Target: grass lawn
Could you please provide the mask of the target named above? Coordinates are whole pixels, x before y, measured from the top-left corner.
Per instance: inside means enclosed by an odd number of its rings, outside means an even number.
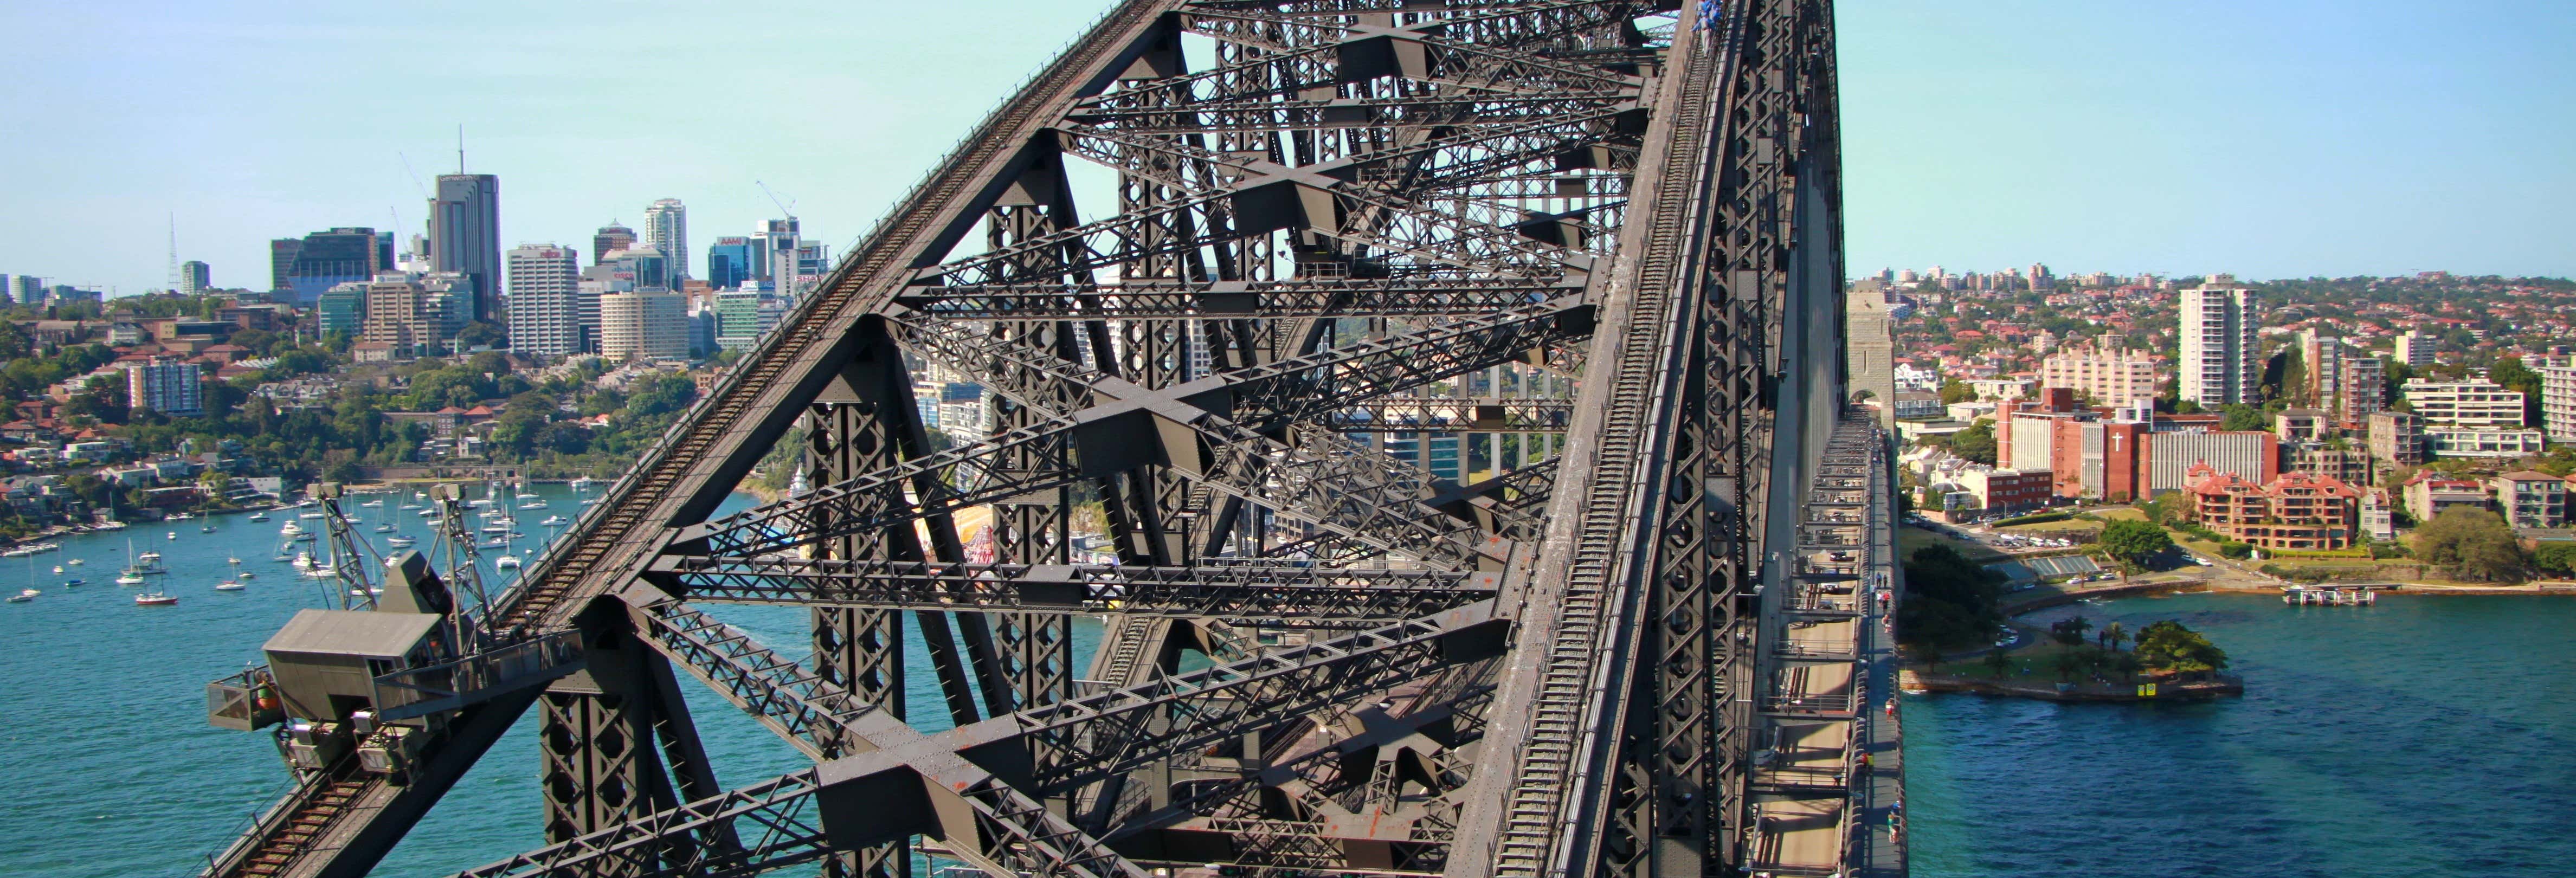
[[[1902,556],[1910,558],[1915,551],[1930,545],[1948,545],[1970,560],[1981,563],[2002,560],[2005,556],[1983,545],[1953,538],[1924,529],[1908,526],[1900,526],[1897,534],[1899,551]]]

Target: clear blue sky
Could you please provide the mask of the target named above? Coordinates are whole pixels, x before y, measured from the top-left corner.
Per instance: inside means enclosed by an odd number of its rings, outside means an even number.
[[[423,200],[401,157],[423,176],[454,168],[454,125],[465,125],[470,169],[502,176],[504,240],[579,243],[612,218],[636,224],[646,203],[667,196],[689,203],[694,261],[714,236],[743,233],[773,213],[755,178],[792,197],[810,235],[844,247],[1005,92],[1106,6],[1096,0],[920,3],[621,4],[168,2],[106,5],[27,0],[0,7],[0,108],[0,270],[132,292],[165,283],[165,217],[176,211],[181,258],[210,261],[218,286],[265,286],[265,241],[339,224],[418,229]],[[1990,270],[2042,259],[2058,269],[2290,276],[2420,271],[2576,275],[2576,5],[2536,2],[1853,2],[1840,4],[1850,266],[1856,274],[1887,266]]]

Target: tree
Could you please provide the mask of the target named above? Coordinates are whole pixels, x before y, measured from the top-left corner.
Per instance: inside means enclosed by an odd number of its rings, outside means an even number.
[[[2225,669],[2229,664],[2228,655],[2201,634],[2191,630],[2174,620],[2163,620],[2151,624],[2139,633],[2135,655],[2144,667],[2191,677],[2197,677]]]
[[[2228,431],[2263,431],[2267,429],[2268,421],[2263,410],[2251,405],[2239,403],[2226,406],[2222,414],[2221,429]]]
[[[2073,649],[2056,653],[2053,663],[2061,682],[2070,682],[2074,674],[2084,666],[2085,658]]]
[[[2543,571],[2562,576],[2576,575],[2576,544],[2560,543],[2553,543],[2541,547],[2530,554],[2533,565]]]
[[[2103,626],[2099,633],[2100,640],[2106,649],[2117,651],[2128,636],[2126,629],[2121,623],[2114,621]]]
[[[2051,637],[2066,646],[2078,646],[2084,642],[2086,633],[2093,627],[2091,621],[2080,615],[2051,624]]]
[[[1996,679],[2001,679],[2010,668],[2012,661],[2002,649],[1995,649],[1986,653],[1982,662]]]
[[[1939,399],[1945,405],[1973,401],[1978,398],[1976,391],[1967,383],[1958,379],[1949,379],[1939,389]]]
[[[2521,391],[2524,395],[2525,411],[2525,423],[2538,423],[2542,420],[2539,406],[2542,399],[2542,378],[2537,372],[2527,367],[2519,356],[2508,356],[2499,359],[2489,373],[2488,380],[2509,390]]]
[[[2500,516],[2482,509],[2455,507],[2443,512],[2417,530],[2416,554],[2427,562],[2444,567],[2460,578],[2473,581],[2513,580],[2519,578],[2528,564],[2516,538]]]
[[[455,338],[455,345],[459,350],[485,346],[496,347],[506,347],[508,342],[506,331],[496,324],[488,321],[474,321],[462,329]]]
[[[2122,519],[2108,523],[2098,540],[2103,549],[2118,559],[2135,564],[2142,564],[2148,559],[2171,548],[2173,544],[2169,535],[2162,527],[2145,521],[2130,519]]]
[[[1962,458],[1978,463],[1993,465],[1997,462],[1997,445],[1992,421],[1980,418],[1976,423],[1952,436],[1950,444],[1952,452]]]
[[[1900,605],[1898,623],[1900,641],[1951,649],[1964,648],[1982,642],[2002,617],[1996,606],[2001,593],[1996,577],[1946,545],[1933,545],[1917,550],[1905,565],[1908,599]]]

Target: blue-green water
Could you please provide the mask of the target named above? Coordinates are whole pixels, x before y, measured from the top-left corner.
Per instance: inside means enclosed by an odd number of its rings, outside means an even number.
[[[254,524],[237,515],[214,518],[217,534],[200,533],[201,520],[63,538],[64,552],[35,555],[36,601],[0,605],[0,830],[0,875],[16,878],[96,878],[191,874],[287,786],[287,776],[266,734],[217,730],[204,720],[203,684],[256,660],[258,647],[299,608],[323,605],[323,589],[272,558],[284,513],[271,513],[276,520]],[[374,872],[385,877],[448,873],[541,845],[534,711],[520,721]],[[721,783],[754,783],[810,763],[764,728],[692,681],[682,682]],[[786,656],[810,654],[805,611],[786,607],[715,607],[709,612],[748,631]],[[182,602],[172,607],[135,607],[133,589],[112,584],[130,536],[137,551],[160,550],[173,574],[156,579]],[[916,636],[912,636],[910,717],[925,730],[949,726]],[[563,486],[530,486],[551,508],[518,511],[521,531],[541,540],[556,531],[536,524],[551,513],[573,519],[580,507]],[[364,535],[384,545],[371,526],[387,519],[428,548],[428,524],[396,502],[368,510]],[[214,592],[234,555],[258,575],[244,592]],[[0,592],[26,588],[27,558],[0,559]],[[1087,658],[1098,639],[1098,625],[1085,617],[1076,622],[1076,657]],[[57,576],[50,569],[72,557],[89,562]],[[487,582],[506,582],[514,571],[486,571]],[[68,590],[58,583],[72,575],[90,582]],[[739,495],[723,511],[749,505]]]
[[[2576,627],[2576,600],[2528,598],[2406,598],[2367,608],[2288,608],[2264,597],[2188,596],[2081,608],[2098,621],[2181,618],[2231,651],[2251,690],[2245,698],[2188,706],[2063,705],[1962,695],[1905,699],[1913,864],[1924,878],[2011,876],[2565,876],[2576,868],[2576,658],[2566,648]],[[253,524],[231,515],[209,536],[190,523],[68,538],[64,553],[35,556],[40,599],[0,606],[0,847],[0,875],[71,878],[186,874],[280,791],[286,776],[264,735],[221,731],[203,723],[202,683],[238,669],[295,609],[320,604],[321,590],[270,559],[277,522]],[[523,720],[376,871],[380,875],[437,874],[479,864],[540,844],[533,719]],[[801,756],[696,684],[684,683],[722,782],[743,785],[800,766]],[[167,555],[179,607],[136,608],[131,590],[111,584],[126,538]],[[809,652],[800,609],[727,607],[716,612],[792,657]],[[918,654],[910,714],[926,729],[946,725]],[[212,592],[231,554],[260,574],[246,593]],[[535,519],[578,511],[563,487],[547,487],[552,510],[522,512],[522,530],[544,537]],[[0,559],[0,590],[24,588],[26,559]],[[76,556],[90,563],[67,570],[94,583],[67,591],[49,568]],[[1087,657],[1098,630],[1086,620],[1077,629],[1077,656]],[[407,534],[425,536],[420,518],[388,509]]]
[[[2072,705],[1968,695],[1912,695],[1903,701],[1913,874],[1922,878],[2005,878],[2009,876],[2576,876],[2576,651],[2576,602],[2560,597],[2392,597],[2373,607],[2284,607],[2276,597],[2192,595],[2075,608],[2097,622],[2117,620],[2133,631],[2156,619],[2179,618],[2227,650],[2249,686],[2245,697],[2193,705]]]

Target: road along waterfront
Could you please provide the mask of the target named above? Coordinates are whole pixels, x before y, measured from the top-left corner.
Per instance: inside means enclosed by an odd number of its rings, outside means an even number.
[[[2187,594],[2058,607],[2022,620],[2039,625],[2075,612],[2135,630],[2156,619],[2178,619],[2225,649],[2248,684],[2244,697],[2189,704],[2069,704],[1974,695],[1906,695],[1904,699],[1910,862],[1916,878],[2101,875],[2405,876],[2564,877],[2576,860],[2576,702],[2575,601],[2525,597],[2454,597],[2443,600],[2384,600],[2370,607],[2286,607],[2276,594]]]

